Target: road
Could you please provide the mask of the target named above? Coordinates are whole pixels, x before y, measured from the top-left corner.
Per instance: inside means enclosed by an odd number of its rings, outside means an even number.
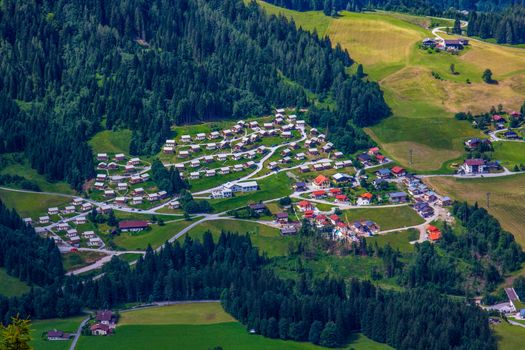
[[[82,330],[88,321],[89,321],[90,317],[88,317],[82,321],[79,326],[72,341],[70,345],[69,350],[73,350],[75,349],[82,331]]]

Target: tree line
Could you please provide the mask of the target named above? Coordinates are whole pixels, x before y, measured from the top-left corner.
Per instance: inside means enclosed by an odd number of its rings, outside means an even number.
[[[284,17],[268,16],[255,4],[244,5],[241,0],[212,1],[184,0],[174,3],[163,0],[90,1],[4,0],[0,8],[0,38],[2,54],[0,65],[0,152],[25,152],[31,165],[50,180],[65,180],[79,190],[85,179],[93,176],[92,152],[86,141],[98,131],[129,128],[133,130],[130,148],[132,155],[154,154],[171,134],[170,125],[205,121],[219,118],[255,116],[271,112],[272,107],[282,106],[308,107],[312,102],[307,97],[312,91],[322,100],[335,91],[342,91],[335,110],[336,118],[352,119],[358,125],[366,125],[387,116],[389,112],[377,85],[353,78],[346,73],[346,68],[353,64],[348,52],[329,40],[297,28],[294,23]]]
[[[470,36],[477,36],[486,39],[492,38],[496,39],[497,43],[504,44],[520,44],[525,43],[525,7],[521,6],[514,6],[502,12],[493,12],[483,13],[473,12],[469,14],[467,33]]]

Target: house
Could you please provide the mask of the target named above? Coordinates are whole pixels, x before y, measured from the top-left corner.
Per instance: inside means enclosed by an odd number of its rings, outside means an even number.
[[[255,162],[253,161],[247,161],[249,162],[245,163],[245,167],[248,168],[256,168],[257,166]]]
[[[428,203],[424,202],[416,202],[413,207],[423,218],[427,218],[432,216],[434,214],[434,210],[433,209]]]
[[[216,156],[218,161],[226,161],[227,159],[227,155],[225,154],[219,154]]]
[[[291,132],[289,131],[284,131],[281,133],[281,137],[284,138],[291,138],[293,136]]]
[[[486,172],[485,165],[486,164],[485,160],[481,159],[466,159],[460,169],[460,171],[464,171],[463,172],[468,175],[471,174],[478,174]]]
[[[140,175],[140,177],[143,183],[144,182],[145,182],[149,180],[150,176],[148,173],[144,173]]]
[[[55,330],[48,331],[47,334],[47,340],[52,341],[69,340],[71,336],[71,335],[62,331],[54,329]]]
[[[106,169],[107,167],[107,163],[103,162],[100,162],[97,166],[97,168],[102,169]]]
[[[108,160],[108,156],[107,153],[98,153],[97,156],[97,160],[100,161],[106,161]]]
[[[219,171],[219,172],[221,175],[225,175],[230,173],[230,167],[226,166],[228,167],[221,167]]]
[[[450,51],[456,51],[463,50],[465,45],[466,47],[469,43],[469,41],[465,39],[452,39],[448,40],[443,40],[443,48]]]
[[[215,143],[208,143],[206,146],[206,150],[213,150],[217,149],[217,144]]]
[[[305,173],[310,171],[310,167],[307,165],[301,165],[299,168],[301,173]]]
[[[132,200],[131,204],[135,205],[142,204],[143,202],[143,198],[138,196],[134,196],[133,198],[132,196]]]
[[[319,155],[319,150],[316,148],[309,148],[308,151],[309,154],[312,155]]]
[[[182,135],[181,137],[181,141],[185,143],[191,142],[191,136],[189,135]]]
[[[293,152],[289,149],[287,148],[281,151],[281,156],[288,156]]]
[[[328,143],[322,147],[322,151],[326,153],[327,153],[332,149],[333,145],[334,144]]]
[[[132,164],[126,164],[124,168],[126,173],[129,173],[135,171],[135,166]]]
[[[235,164],[233,168],[233,169],[235,172],[239,172],[244,170],[244,168],[242,164]]]
[[[263,126],[265,129],[271,129],[273,128],[273,124],[271,123],[264,123]]]
[[[126,191],[128,188],[128,184],[126,183],[118,183],[117,188],[120,191]]]
[[[290,123],[294,123],[297,119],[297,116],[293,114],[291,116],[290,114],[287,118],[287,119]]]
[[[134,165],[135,166],[140,164],[140,159],[135,157],[136,158],[132,158],[126,163],[132,165]]]
[[[340,169],[344,167],[344,163],[342,162],[335,162],[334,167],[334,169]]]
[[[331,197],[335,197],[337,195],[342,194],[342,192],[341,188],[332,188],[330,189],[329,190],[329,196]]]
[[[258,214],[261,214],[266,213],[267,209],[266,205],[263,203],[256,203],[254,204],[250,204],[249,207],[252,211]]]
[[[365,153],[364,153],[357,155],[357,160],[364,165],[370,165],[371,158],[369,154]]]
[[[189,157],[189,151],[183,150],[184,151],[180,151],[178,157],[181,158],[185,158]]]
[[[300,211],[305,212],[311,210],[313,210],[313,206],[309,201],[303,200],[299,202],[298,203],[297,205]]]
[[[173,200],[168,203],[168,208],[174,210],[172,209],[176,209],[180,208],[180,202],[177,200]]]
[[[233,191],[229,188],[222,187],[222,188],[215,190],[212,191],[212,193],[211,197],[214,198],[229,198],[233,196]]]
[[[393,192],[388,194],[390,202],[393,203],[403,203],[407,202],[408,198],[407,197],[407,193],[403,192]]]
[[[190,161],[190,166],[193,168],[199,167],[200,165],[200,161],[198,159],[194,159]]]
[[[234,192],[244,192],[242,193],[257,191],[259,187],[258,188],[258,183],[255,181],[247,181],[249,182],[239,183],[241,182],[232,185],[230,184],[226,184],[225,187],[229,188]]]
[[[379,169],[376,173],[377,177],[381,179],[385,179],[390,178],[391,174],[391,173],[390,169],[384,168],[383,169]]]
[[[75,229],[68,229],[66,232],[66,236],[69,237],[73,237],[78,235],[78,231]]]
[[[112,170],[118,169],[118,164],[114,162],[110,162],[107,167],[107,169]]]
[[[304,128],[305,126],[305,121],[303,120],[297,120],[296,122],[296,126],[299,128]]]
[[[394,166],[391,170],[391,172],[394,176],[398,177],[402,177],[406,175],[406,172],[404,168],[398,166]]]
[[[296,182],[293,186],[294,190],[297,192],[303,191],[307,190],[307,187],[305,182]]]
[[[302,152],[297,154],[296,153],[295,158],[297,160],[304,160],[306,157],[305,153]]]
[[[507,139],[514,140],[519,139],[519,135],[514,131],[510,130],[504,133],[504,137]]]
[[[315,217],[314,211],[312,210],[308,210],[304,211],[304,218],[309,219],[311,219]]]
[[[312,198],[316,198],[317,199],[326,197],[327,194],[325,190],[318,190],[313,192],[312,191],[311,196]]]
[[[439,198],[438,199],[437,204],[443,206],[448,206],[452,205],[452,201],[450,197],[446,196],[443,197]]]
[[[138,232],[143,230],[149,227],[149,223],[145,221],[137,220],[131,220],[129,221],[120,221],[118,225],[120,230],[126,232]]]
[[[370,205],[370,203],[373,197],[373,194],[369,192],[367,192],[365,193],[360,195],[356,203],[359,206]]]
[[[426,38],[422,40],[422,45],[426,47],[435,47],[436,45],[436,41],[434,39],[428,38]]]
[[[345,155],[342,152],[338,151],[337,151],[333,153],[333,157],[336,159],[339,159],[343,157]]]
[[[198,133],[195,138],[197,141],[201,141],[206,139],[206,134],[204,133]]]
[[[275,221],[278,223],[283,224],[288,223],[289,220],[288,213],[284,212],[280,212],[280,213],[275,214]]]
[[[190,151],[193,153],[197,153],[201,151],[201,149],[200,145],[191,145],[190,147]]]
[[[332,216],[331,214],[329,218],[331,222],[331,223],[335,225],[336,223],[340,221],[340,219],[338,215],[334,214],[332,214]]]
[[[280,230],[282,235],[293,235],[297,233],[297,227],[294,225],[288,225],[290,226],[282,227]]]
[[[380,150],[378,147],[373,147],[369,149],[367,153],[371,156],[375,156],[375,155],[379,154]]]
[[[314,187],[317,188],[321,189],[330,187],[330,181],[327,177],[323,175],[320,175],[316,177],[313,182]]]
[[[111,197],[115,196],[115,191],[110,189],[106,190],[104,190],[104,197]]]
[[[208,169],[210,170],[206,170],[205,175],[207,177],[212,177],[216,175],[216,170],[214,169]]]
[[[127,201],[127,197],[121,196],[120,197],[116,197],[115,199],[115,203],[120,204],[125,204]]]
[[[347,196],[343,194],[339,194],[334,197],[336,198],[335,202],[340,203],[348,203],[349,200]]]
[[[48,224],[50,221],[50,217],[48,216],[41,216],[43,217],[39,217],[39,223],[42,224]]]
[[[103,241],[98,237],[92,237],[94,238],[90,238],[87,244],[89,245],[87,246],[98,247],[103,245]]]
[[[283,123],[284,121],[284,119],[280,116],[278,117],[276,117],[274,121],[275,126],[276,125],[279,125]]]
[[[175,140],[173,139],[167,139],[165,143],[166,145],[166,146],[170,147],[174,147],[176,144]]]
[[[442,236],[441,231],[437,227],[432,225],[428,225],[426,229],[427,234],[429,239],[434,242],[439,240]]]
[[[384,155],[378,154],[376,156],[375,154],[375,158],[378,163],[382,164],[386,162],[387,160],[387,159]]]
[[[310,134],[315,135],[319,134],[318,133],[318,130],[315,128],[313,128],[310,130]]]
[[[50,207],[52,208],[48,208],[48,214],[51,215],[57,215],[59,213],[59,209],[56,207]]]
[[[27,218],[23,218],[24,223],[27,225],[31,225],[33,221],[32,222],[32,218],[28,217]]]
[[[86,231],[82,233],[82,236],[87,239],[90,239],[96,237],[95,233],[93,232],[95,231]]]
[[[159,196],[158,193],[149,193],[151,194],[147,194],[146,199],[150,202],[156,201],[159,200]]]
[[[118,153],[120,154],[116,154],[114,158],[117,161],[124,161],[125,159],[125,155],[122,153]]]
[[[340,184],[347,183],[353,180],[353,178],[349,175],[341,173],[337,173],[332,176],[332,177],[337,184]]]
[[[92,335],[97,336],[105,336],[111,333],[111,330],[109,326],[104,324],[97,324],[99,323],[92,325],[90,328]]]
[[[252,121],[250,122],[249,123],[249,127],[253,129],[254,128],[259,126],[257,125],[259,125],[257,121]]]
[[[81,206],[81,210],[83,211],[87,211],[92,209],[92,204],[90,203],[83,203]]]
[[[220,137],[220,133],[217,131],[212,131],[209,136],[210,139],[216,139]]]
[[[174,147],[169,146],[165,146],[164,148],[163,146],[163,153],[166,154],[173,154],[174,152]]]
[[[129,180],[130,183],[133,184],[137,184],[142,182],[142,180],[141,176],[137,174],[138,175],[132,175]]]
[[[76,236],[69,237],[69,241],[71,245],[75,245],[75,246],[79,244],[80,244],[81,240],[79,236],[75,235]]]
[[[286,163],[290,163],[292,161],[291,157],[285,157],[281,159],[281,163],[286,164]]]
[[[233,131],[229,129],[224,129],[222,132],[224,136],[225,137],[229,137],[233,135]]]
[[[74,223],[77,225],[81,225],[86,223],[87,221],[86,217],[84,216],[79,216],[74,219]]]
[[[70,206],[66,206],[62,212],[65,214],[70,214],[75,212],[75,206],[71,205]]]
[[[320,171],[324,170],[324,165],[321,163],[315,163],[317,164],[313,164],[313,167],[315,171]]]

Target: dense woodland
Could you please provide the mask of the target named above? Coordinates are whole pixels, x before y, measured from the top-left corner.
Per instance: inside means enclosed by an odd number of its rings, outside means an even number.
[[[521,6],[515,6],[501,13],[494,12],[486,13],[471,12],[468,19],[469,23],[467,30],[467,34],[470,36],[478,36],[484,39],[495,38],[498,43],[503,44],[520,44],[525,43],[525,7]]]
[[[92,153],[86,141],[99,130],[125,127],[133,130],[131,148],[132,154],[154,154],[171,134],[170,127],[173,123],[181,124],[227,117],[243,117],[268,113],[276,106],[308,107],[311,102],[306,96],[312,92],[321,100],[337,92],[336,102],[327,113],[347,130],[366,138],[357,126],[369,125],[390,114],[378,85],[347,75],[346,70],[353,62],[348,53],[337,46],[333,48],[330,40],[295,28],[295,24],[282,17],[268,16],[255,4],[245,6],[241,0],[183,0],[174,2],[162,0],[90,1],[6,0],[1,2],[0,23],[0,152],[25,152],[32,166],[51,180],[65,179],[78,190],[85,179],[93,175]]]

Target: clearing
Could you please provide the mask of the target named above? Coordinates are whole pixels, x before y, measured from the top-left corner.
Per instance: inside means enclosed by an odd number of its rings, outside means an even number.
[[[18,278],[8,275],[5,268],[0,268],[0,295],[8,297],[19,296],[23,294],[29,292],[30,288],[26,283],[19,280]]]
[[[49,207],[57,207],[62,206],[71,202],[71,198],[65,196],[42,194],[44,193],[30,193],[18,192],[0,189],[0,199],[7,207],[16,209],[20,216],[33,218],[34,220],[43,215],[47,215],[47,211]]]
[[[424,223],[424,220],[411,208],[407,205],[402,206],[381,208],[369,208],[345,210],[343,213],[342,217],[344,217],[346,222],[351,223],[358,220],[369,220],[374,222],[379,225],[381,231],[408,227],[418,225]]]

